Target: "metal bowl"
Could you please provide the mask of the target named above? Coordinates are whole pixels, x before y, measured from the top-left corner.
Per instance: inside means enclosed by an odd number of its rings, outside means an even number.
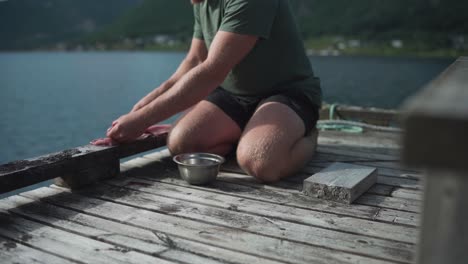
[[[189,153],[185,154],[181,154],[174,156],[173,161],[177,163],[181,177],[186,181],[191,184],[196,185],[202,185],[214,181],[217,177],[219,170],[221,164],[224,163],[225,159],[219,155],[207,153]]]

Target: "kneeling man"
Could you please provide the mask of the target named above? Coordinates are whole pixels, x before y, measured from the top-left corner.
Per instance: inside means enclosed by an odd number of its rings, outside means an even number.
[[[314,75],[288,0],[192,0],[195,20],[194,34],[189,52],[175,73],[166,81],[138,102],[129,113],[114,121],[113,126],[108,132],[108,136],[119,142],[134,140],[149,126],[166,119],[175,114],[189,109],[176,123],[168,137],[168,147],[172,154],[192,152],[207,152],[225,155],[235,148],[238,163],[247,173],[265,182],[273,182],[296,172],[311,158],[315,150],[317,134],[315,127],[321,102],[321,91],[319,81]]]

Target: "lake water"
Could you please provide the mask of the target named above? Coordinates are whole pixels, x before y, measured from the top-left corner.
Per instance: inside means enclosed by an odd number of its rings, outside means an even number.
[[[0,53],[0,164],[15,160],[28,158],[77,146],[86,144],[92,139],[102,136],[112,120],[129,111],[135,102],[171,75],[184,57],[185,53],[157,52],[81,52],[73,53],[51,52],[26,52],[24,53]],[[351,57],[311,57],[312,63],[317,76],[321,77],[325,102],[389,108],[397,108],[406,97],[412,94],[432,79],[450,64],[454,60]]]

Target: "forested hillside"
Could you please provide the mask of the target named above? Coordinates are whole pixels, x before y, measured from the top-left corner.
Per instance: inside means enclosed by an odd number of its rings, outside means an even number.
[[[193,15],[192,6],[189,0],[145,0],[142,4],[130,11],[101,33],[96,35],[98,39],[101,38],[119,38],[123,36],[132,38],[142,36],[158,34],[166,34],[178,36],[188,36],[192,34],[193,24]]]
[[[349,54],[376,54],[383,53],[387,55],[400,54],[406,55],[441,56],[455,56],[468,49],[468,1],[448,0],[363,0],[356,1],[342,0],[290,0],[308,47],[312,49],[337,49],[338,44],[346,44],[347,49],[339,51]],[[111,42],[124,38],[139,38],[152,37],[162,34],[171,36],[185,43],[190,38],[192,29],[192,12],[189,1],[151,0],[146,0],[143,4],[128,13],[111,26],[102,32],[94,35],[87,40]],[[356,48],[345,43],[353,40],[360,45]],[[145,47],[152,46],[152,41],[147,41]],[[178,49],[181,45],[175,45]],[[397,49],[391,46],[396,45]]]
[[[468,33],[468,1],[452,0],[363,0],[356,1],[337,0],[291,0],[295,7],[302,27],[306,34],[338,34],[353,35],[358,34],[375,35],[384,33],[387,34],[412,34],[415,32],[438,33]]]
[[[468,1],[450,0],[363,0],[356,1],[342,0],[290,0],[297,15],[305,36],[325,34],[338,34],[353,35],[364,34],[368,35],[389,34],[411,34],[415,32],[424,33],[468,33]],[[110,31],[116,34],[121,33],[136,35],[152,34],[156,32],[163,33],[188,34],[191,28],[191,7],[188,1],[180,0],[176,1],[166,0],[146,0],[142,5],[131,11],[114,25]]]
[[[77,1],[71,0],[10,0],[5,2],[0,2],[0,33],[2,37],[0,48],[25,47],[32,47],[41,40],[47,39],[49,43],[55,41],[67,41],[74,40],[73,43],[99,43],[108,48],[144,48],[153,43],[186,43],[191,36],[193,20],[190,0],[102,0],[98,1],[86,0]],[[452,0],[367,0],[350,1],[346,0],[290,0],[302,31],[308,45],[320,47],[329,45],[337,39],[357,39],[363,43],[386,43],[393,39],[403,40],[406,46],[415,49],[447,49],[456,48],[465,49],[468,44],[468,1]],[[138,46],[131,45],[134,39],[138,39]],[[126,40],[127,46],[116,45]],[[156,41],[159,36],[167,37]],[[151,43],[145,41],[151,38]]]
[[[31,49],[38,48],[64,41],[68,41],[82,37],[86,34],[102,30],[104,26],[109,25],[125,13],[143,1],[139,0],[5,0],[0,1],[0,50],[23,49]]]

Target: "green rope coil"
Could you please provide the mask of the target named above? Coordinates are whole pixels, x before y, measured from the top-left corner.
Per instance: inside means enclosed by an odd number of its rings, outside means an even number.
[[[329,112],[329,122],[318,121],[320,122],[317,123],[317,128],[322,131],[337,131],[349,133],[363,133],[363,128],[354,124],[348,124],[334,121],[335,110],[338,105],[333,103],[330,107]]]
[[[352,121],[346,120],[334,120],[335,112],[338,105],[336,104],[331,104],[329,111],[329,120],[319,120],[317,123],[317,128],[322,131],[336,131],[350,133],[363,133],[365,128],[378,131],[389,132],[393,132],[400,133],[401,129],[393,127],[388,127],[372,125],[361,122]]]

